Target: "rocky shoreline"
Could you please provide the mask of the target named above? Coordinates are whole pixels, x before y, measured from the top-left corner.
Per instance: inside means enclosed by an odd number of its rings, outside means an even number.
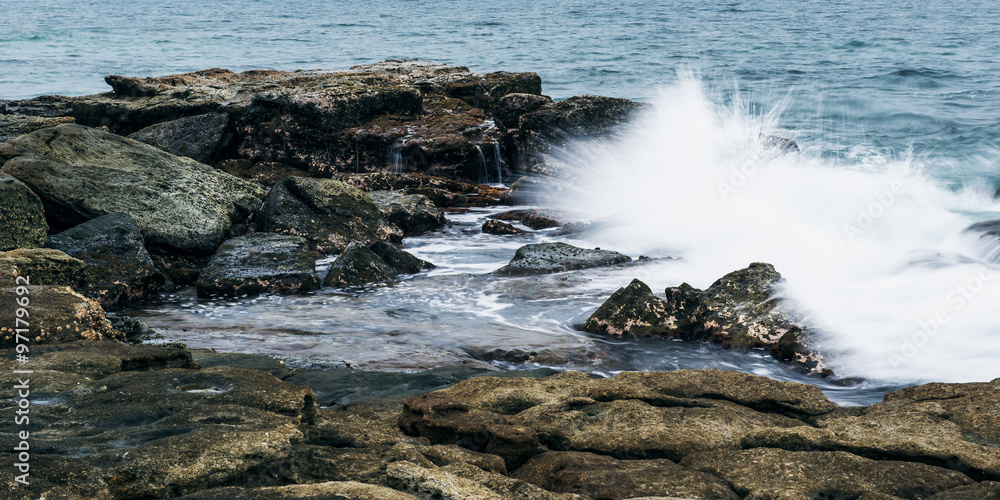
[[[435,267],[405,251],[402,239],[449,225],[447,208],[528,204],[547,190],[548,152],[570,138],[611,134],[646,106],[622,99],[581,95],[557,103],[542,94],[536,73],[477,73],[425,61],[388,61],[337,72],[205,71],[157,78],[107,77],[113,92],[85,97],[46,96],[22,101],[0,101],[0,315],[0,342],[5,412],[30,406],[30,423],[0,423],[4,436],[30,433],[30,485],[18,484],[11,468],[4,469],[4,498],[199,498],[503,499],[748,498],[941,499],[1000,498],[1000,382],[922,385],[891,392],[879,403],[864,407],[838,407],[813,386],[729,371],[624,372],[610,378],[547,369],[500,372],[486,363],[409,373],[292,369],[267,356],[221,353],[148,343],[149,328],[115,311],[182,289],[210,298],[302,293],[325,287],[355,289]],[[783,278],[771,264],[753,263],[700,290],[684,283],[656,295],[638,279],[611,295],[580,328],[595,335],[680,339],[762,351],[815,377],[832,375],[802,322],[782,295]],[[611,251],[546,243],[523,245],[507,265],[480,278],[497,280],[608,266],[641,266],[646,261]],[[481,231],[504,239],[547,228],[569,236],[588,229],[569,215],[535,209],[514,209],[485,222]],[[316,259],[337,254],[325,277],[316,274]],[[27,338],[13,328],[13,318],[31,318]],[[25,369],[30,369],[30,398],[18,391]],[[13,443],[3,451],[13,465],[19,456]],[[774,142],[783,154],[795,143]],[[507,190],[500,182],[524,175]]]

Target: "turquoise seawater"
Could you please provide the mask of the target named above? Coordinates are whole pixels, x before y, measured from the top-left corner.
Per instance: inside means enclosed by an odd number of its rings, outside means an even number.
[[[575,183],[563,196],[543,201],[574,211],[606,228],[571,243],[674,259],[644,265],[514,280],[471,278],[502,266],[522,243],[565,239],[542,231],[520,240],[497,238],[477,232],[487,213],[452,214],[451,229],[405,241],[409,250],[441,266],[432,273],[359,293],[328,289],[302,296],[267,296],[231,301],[195,299],[182,294],[130,311],[170,337],[198,347],[287,354],[322,362],[349,361],[360,368],[405,369],[456,363],[497,348],[553,352],[549,365],[602,372],[720,367],[815,383],[840,402],[870,403],[888,388],[922,382],[987,380],[1000,376],[1000,324],[994,308],[1000,299],[1000,242],[965,231],[971,223],[1000,218],[1000,33],[1000,14],[994,1],[816,0],[537,1],[395,0],[366,2],[285,0],[134,1],[0,0],[0,100],[51,94],[78,95],[107,91],[104,75],[156,76],[216,67],[232,69],[337,69],[394,58],[421,58],[466,66],[475,71],[537,71],[545,93],[557,99],[585,93],[651,101],[655,108],[614,141],[581,144],[562,153]],[[728,351],[701,344],[597,338],[575,329],[611,292],[638,276],[658,292],[685,281],[703,289],[721,275],[755,261],[771,262],[788,279],[786,293],[817,330],[821,348],[839,374],[868,380],[854,387],[808,378],[758,353]],[[775,158],[761,148],[760,138],[770,133],[795,139],[803,152]]]
[[[1000,18],[993,1],[802,0],[708,1],[699,0],[602,2],[575,0],[473,2],[468,0],[396,0],[365,2],[300,0],[159,0],[155,1],[3,0],[0,26],[0,98],[12,99],[48,94],[84,95],[108,90],[102,79],[107,74],[154,76],[209,68],[336,69],[392,58],[425,58],[482,70],[537,71],[543,78],[545,93],[557,98],[586,93],[641,99],[651,99],[657,86],[674,80],[677,68],[691,68],[708,82],[738,91],[765,108],[783,105],[782,123],[805,145],[829,155],[850,155],[862,146],[884,152],[905,151],[965,158],[991,154],[1000,136]],[[987,172],[983,165],[969,165],[949,173],[957,180]]]

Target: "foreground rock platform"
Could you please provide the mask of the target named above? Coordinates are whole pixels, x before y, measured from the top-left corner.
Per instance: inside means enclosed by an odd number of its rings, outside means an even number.
[[[76,498],[99,499],[180,498],[516,499],[743,498],[990,499],[1000,491],[1000,455],[993,409],[1000,408],[1000,379],[979,384],[928,384],[889,393],[883,402],[867,407],[842,408],[828,400],[816,387],[723,370],[625,373],[607,379],[574,372],[506,372],[494,376],[484,369],[454,368],[415,373],[376,373],[343,369],[302,373],[264,356],[191,351],[179,346],[131,345],[108,341],[80,341],[36,347],[32,352],[31,484],[17,487],[6,470],[3,498]],[[10,349],[0,352],[0,409],[11,410],[17,405]],[[15,432],[13,420],[0,422],[0,432]]]

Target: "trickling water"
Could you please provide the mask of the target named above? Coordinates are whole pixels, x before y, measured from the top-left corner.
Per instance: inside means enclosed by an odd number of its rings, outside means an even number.
[[[996,239],[982,239],[965,231],[975,221],[1000,218],[1000,206],[991,187],[974,183],[952,186],[929,173],[947,171],[936,159],[909,152],[893,154],[870,152],[851,161],[825,159],[822,153],[782,154],[766,136],[792,134],[778,129],[779,108],[763,113],[731,96],[715,95],[690,75],[664,90],[654,102],[655,107],[614,140],[582,142],[560,153],[562,163],[573,166],[564,173],[569,186],[553,203],[597,223],[598,229],[585,237],[604,247],[635,253],[682,258],[684,265],[664,267],[646,277],[654,290],[686,282],[702,288],[724,274],[755,261],[772,262],[787,280],[786,295],[795,301],[810,324],[820,329],[820,346],[838,374],[904,382],[989,380],[1000,375],[994,360],[1000,359],[1000,319],[995,312],[1000,300],[1000,269],[995,263]]]
[[[482,145],[475,145],[481,162],[481,172],[480,183],[485,184],[489,184],[489,174],[487,166],[487,162],[481,146]]]
[[[503,184],[502,170],[501,155],[501,151],[499,143],[494,143],[494,160],[496,168],[497,178],[497,184]]]
[[[390,167],[392,172],[399,173],[403,172],[403,163],[401,151],[401,148],[397,147],[393,147],[389,149]]]

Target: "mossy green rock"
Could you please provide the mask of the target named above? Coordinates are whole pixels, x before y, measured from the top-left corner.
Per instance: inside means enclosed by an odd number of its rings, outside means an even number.
[[[263,201],[264,189],[258,185],[235,177],[189,159],[175,156],[143,143],[79,125],[65,124],[23,136],[0,146],[0,159],[6,159],[3,171],[30,186],[43,201],[50,224],[56,229],[67,228],[90,219],[117,212],[127,213],[136,219],[147,246],[169,252],[204,254],[213,252],[229,233],[232,225],[245,219]]]
[[[26,282],[16,278],[21,277],[25,279],[32,285],[45,285],[68,286],[80,291],[84,290],[87,285],[86,271],[87,265],[79,259],[70,256],[59,250],[42,248],[12,250],[7,252],[0,252],[0,287],[13,287]]]
[[[278,184],[272,189],[258,215],[257,223],[262,231],[301,236],[307,239],[312,249],[321,254],[333,254],[342,252],[352,240],[367,243],[374,241],[388,241],[396,243],[402,241],[402,231],[385,219],[379,209],[364,192],[353,186],[338,180],[291,177]]]
[[[280,293],[303,292],[317,289],[321,285],[315,271],[315,260],[310,253],[308,243],[305,238],[273,233],[254,233],[249,235],[233,238],[224,242],[201,273],[195,285],[199,296],[232,296],[270,292]]]
[[[42,246],[48,231],[43,204],[37,195],[29,188],[17,179],[0,173],[0,252],[20,248],[33,248]]]
[[[146,248],[136,220],[126,213],[115,213],[99,217],[47,238],[45,246],[62,251],[87,263],[86,275],[90,285],[81,292],[96,300],[105,308],[120,308],[132,302],[156,297],[166,279],[156,268]]]

